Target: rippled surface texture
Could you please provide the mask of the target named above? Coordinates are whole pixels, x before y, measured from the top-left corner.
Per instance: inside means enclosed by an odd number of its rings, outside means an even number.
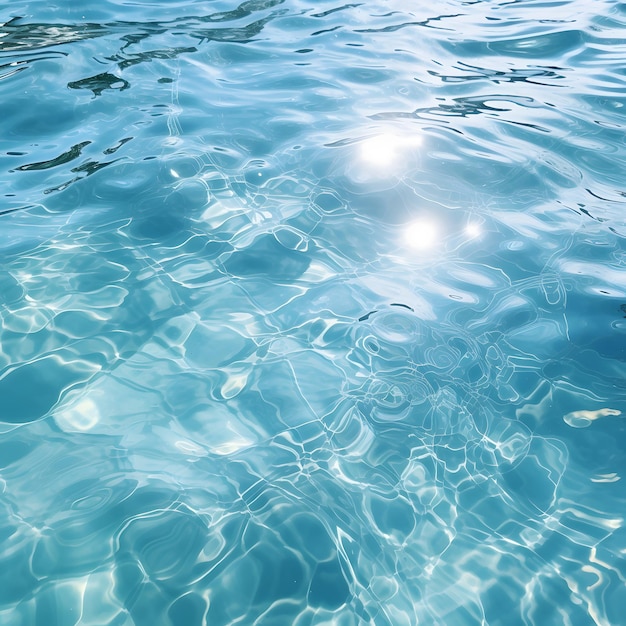
[[[263,0],[66,2],[5,2],[0,26],[0,624],[12,626],[302,626],[525,625],[613,626],[624,623],[626,600],[626,273],[624,251],[626,196],[626,4],[610,0],[462,2]]]

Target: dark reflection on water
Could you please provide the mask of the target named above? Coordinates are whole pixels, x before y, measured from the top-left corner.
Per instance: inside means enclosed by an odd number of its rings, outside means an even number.
[[[550,85],[554,84],[539,80],[540,78],[563,79],[564,75],[557,73],[557,70],[563,69],[558,67],[516,68],[501,71],[472,65],[461,61],[457,65],[454,69],[464,73],[458,74],[444,74],[433,70],[429,70],[429,74],[439,78],[444,82],[455,83],[461,83],[467,81],[484,80],[486,79],[497,84],[504,82],[525,82],[534,83],[542,85]]]
[[[55,51],[51,51],[46,53],[38,53],[15,55],[6,55],[2,57],[9,61],[0,65],[0,80],[6,79],[27,69],[31,64],[39,61],[54,60],[68,55],[68,53]],[[15,58],[18,60],[9,60]]]
[[[90,140],[80,143],[73,146],[67,151],[53,159],[47,161],[23,165],[16,168],[19,171],[30,171],[43,170],[58,166],[59,165],[67,163],[79,157],[83,148],[91,144]]]
[[[76,81],[69,82],[68,87],[72,89],[86,89],[91,90],[94,94],[94,96],[100,96],[104,90],[109,89],[119,90],[121,91],[129,88],[131,86],[129,82],[108,72],[106,72]]]
[[[106,25],[96,24],[84,24],[78,25],[54,24],[22,23],[23,17],[15,17],[1,26],[4,34],[0,41],[0,51],[4,52],[11,51],[23,51],[65,44],[103,36],[109,33],[110,29]]]
[[[542,105],[534,101],[533,98],[520,96],[504,96],[497,94],[474,97],[464,97],[454,98],[452,104],[440,104],[434,107],[422,108],[409,113],[396,112],[379,113],[369,116],[373,119],[384,120],[415,118],[431,119],[427,116],[442,117],[464,117],[487,113],[509,111],[505,103],[513,103],[525,107],[538,107]],[[500,107],[492,104],[501,102],[504,106]],[[548,133],[548,129],[543,129]]]
[[[120,35],[120,39],[129,45],[138,43],[149,37],[171,31],[186,34],[204,41],[229,41],[245,43],[259,34],[265,24],[273,18],[276,14],[241,27],[213,29],[207,29],[203,25],[207,23],[234,21],[250,16],[256,13],[282,4],[286,0],[248,0],[232,11],[210,14],[205,16],[187,17],[161,22],[129,22],[119,21],[102,24],[91,23],[77,24],[53,24],[24,22],[24,18],[15,17],[2,25],[3,35],[0,39],[0,52],[22,51],[72,43],[113,34]]]

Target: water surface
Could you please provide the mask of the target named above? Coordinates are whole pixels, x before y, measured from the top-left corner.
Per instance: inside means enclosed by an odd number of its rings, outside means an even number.
[[[625,117],[626,4],[614,1],[439,2],[436,9],[394,0],[343,4],[294,0],[109,2],[13,2],[0,13],[0,623],[12,626],[215,626],[612,625],[622,623],[626,594],[626,500],[622,480],[626,463]]]

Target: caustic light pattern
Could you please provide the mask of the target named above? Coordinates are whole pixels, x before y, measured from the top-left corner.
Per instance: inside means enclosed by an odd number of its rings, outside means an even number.
[[[401,2],[337,4],[289,0],[182,2],[14,4],[0,12],[0,208],[0,618],[2,626],[475,626],[615,626],[623,622],[626,583],[623,473],[626,459],[624,211],[623,56],[618,51],[626,20],[618,2],[448,2],[441,15]]]

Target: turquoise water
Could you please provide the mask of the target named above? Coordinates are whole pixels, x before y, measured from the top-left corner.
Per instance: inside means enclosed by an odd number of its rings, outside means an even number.
[[[17,0],[0,10],[0,624],[10,626],[416,626],[613,626],[626,623],[626,383],[626,141],[626,4],[610,0],[409,3],[399,0],[341,3],[307,0],[42,2]]]

